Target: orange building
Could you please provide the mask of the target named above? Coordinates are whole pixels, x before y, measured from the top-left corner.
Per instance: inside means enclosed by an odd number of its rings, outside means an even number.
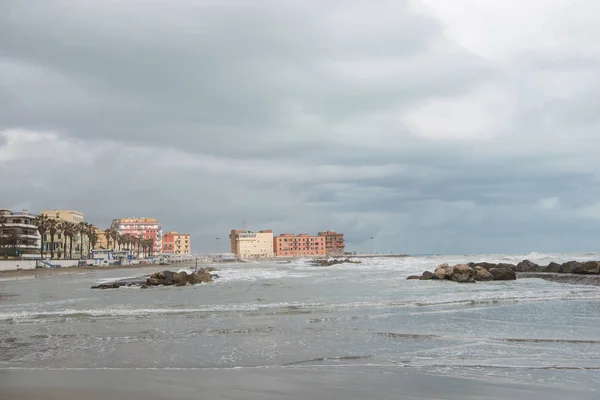
[[[302,234],[295,236],[292,234],[282,234],[273,238],[273,245],[275,256],[284,257],[321,256],[326,256],[326,241],[325,237],[319,236],[310,236],[307,234]]]
[[[191,251],[191,234],[181,234],[175,231],[170,231],[163,235],[162,242],[162,253],[167,253],[181,255],[189,255]]]
[[[326,251],[327,256],[342,256],[345,252],[345,248],[344,237],[343,233],[337,233],[333,231],[328,231],[324,232],[319,232],[318,235],[320,237],[325,237]]]

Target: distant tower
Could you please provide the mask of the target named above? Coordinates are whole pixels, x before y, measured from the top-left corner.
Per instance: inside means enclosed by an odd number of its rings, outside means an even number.
[[[246,221],[244,218],[243,223],[243,229],[245,233],[246,231]]]

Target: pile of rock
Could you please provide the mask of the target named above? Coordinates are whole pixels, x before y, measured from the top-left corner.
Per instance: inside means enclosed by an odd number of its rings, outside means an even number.
[[[314,263],[318,266],[331,266],[344,263],[360,264],[362,262],[360,261],[353,261],[348,258],[344,259],[317,259]]]
[[[411,276],[406,279],[410,280],[414,279],[423,280],[448,280],[462,283],[482,281],[495,281],[516,280],[516,274],[514,270],[507,265],[500,264],[500,265],[493,264],[485,265],[478,265],[472,263],[468,264],[459,264],[452,266],[445,264],[440,265],[434,272],[426,271],[420,276]]]
[[[433,280],[449,280],[459,282],[493,281],[504,280],[515,280],[518,272],[522,277],[545,277],[542,275],[561,274],[596,275],[600,275],[600,262],[596,261],[589,261],[585,262],[571,261],[561,264],[553,262],[546,266],[541,266],[528,260],[524,260],[516,265],[503,263],[497,264],[484,262],[463,264],[452,266],[445,264],[440,265],[434,272],[425,271],[421,276],[411,276],[406,279]]]
[[[587,275],[596,275],[600,274],[600,262],[596,261],[589,261],[585,262],[571,261],[561,264],[553,262],[546,266],[541,266],[528,260],[524,260],[515,267],[516,272],[554,273],[576,274]]]
[[[142,288],[147,288],[151,286],[178,286],[195,285],[195,284],[212,282],[214,278],[218,278],[218,274],[210,274],[216,269],[212,268],[205,268],[189,274],[186,271],[176,272],[166,270],[157,272],[149,276],[146,280],[120,281],[100,284],[96,286],[92,286],[92,289],[113,289],[125,286],[139,286]]]

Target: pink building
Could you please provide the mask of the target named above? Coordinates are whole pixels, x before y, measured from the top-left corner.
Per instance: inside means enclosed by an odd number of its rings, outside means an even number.
[[[111,226],[114,229],[121,235],[129,234],[135,237],[140,237],[143,239],[152,239],[154,243],[152,254],[157,254],[162,252],[162,229],[155,218],[147,218],[128,218],[114,219]]]
[[[282,234],[273,238],[273,245],[275,256],[283,257],[322,256],[326,255],[325,237],[321,236],[310,236],[307,234],[301,234],[297,236],[293,234]]]
[[[326,231],[324,232],[319,232],[318,235],[320,237],[324,237],[325,239],[327,256],[341,256],[345,254],[345,250],[344,233],[337,233],[333,231]]]

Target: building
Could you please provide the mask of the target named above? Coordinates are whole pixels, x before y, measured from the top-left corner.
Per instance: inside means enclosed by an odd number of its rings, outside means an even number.
[[[107,250],[116,249],[115,245],[113,244],[113,240],[114,239],[110,238],[110,243],[109,241],[107,237],[106,238],[105,230],[100,228],[96,226],[94,226],[94,230],[97,236],[97,240],[94,247],[94,250]]]
[[[162,240],[162,253],[167,253],[181,255],[189,255],[191,252],[191,234],[181,234],[175,231],[170,231],[163,235]]]
[[[40,251],[40,236],[37,227],[34,223],[36,216],[31,214],[26,210],[19,212],[13,212],[8,209],[4,209],[0,208],[0,254],[4,256],[16,256],[39,255]]]
[[[337,233],[333,231],[327,231],[325,232],[319,232],[318,236],[325,238],[326,252],[326,256],[343,256],[345,252],[345,248],[344,237],[343,233]]]
[[[273,238],[273,244],[274,252],[276,257],[298,257],[309,256],[313,257],[324,256],[326,255],[326,238],[323,236],[310,236],[307,234],[301,234],[297,236],[293,234],[282,234]]]
[[[229,235],[230,241],[231,253],[235,254],[237,258],[244,259],[257,259],[272,258],[274,257],[273,246],[273,234],[272,230],[262,230],[258,232],[253,232],[242,230],[232,230],[230,236]]]
[[[143,217],[144,218],[128,218],[114,219],[112,223],[111,228],[115,229],[120,235],[124,235],[128,234],[132,236],[144,239],[152,239],[154,244],[151,254],[158,254],[162,252],[162,228],[156,219]]]
[[[56,231],[53,236],[50,232],[44,233],[43,250],[45,255],[50,255],[54,254],[54,259],[65,259],[69,258],[76,259],[80,259],[87,258],[90,248],[89,237],[85,234],[78,232],[71,238],[65,237],[62,223],[66,222],[73,223],[78,228],[81,223],[85,223],[84,213],[73,210],[62,210],[54,209],[52,210],[42,210],[40,214],[57,221]],[[69,254],[72,250],[73,254]],[[72,245],[70,242],[72,238]]]

